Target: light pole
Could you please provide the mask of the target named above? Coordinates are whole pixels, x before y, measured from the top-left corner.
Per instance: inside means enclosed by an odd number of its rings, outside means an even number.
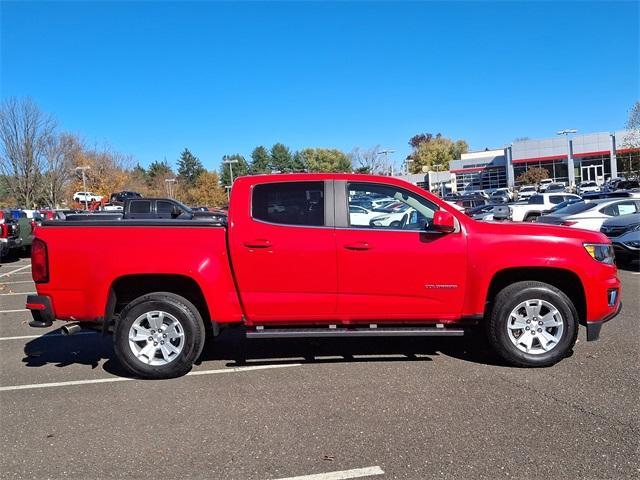
[[[82,173],[83,189],[85,205],[85,210],[88,210],[88,203],[86,185],[86,178],[85,171],[91,168],[88,166],[80,166],[75,168],[75,171],[81,171]]]
[[[165,181],[166,191],[169,198],[173,198],[174,196],[174,187],[177,180],[174,178],[170,178],[172,179],[165,179]]]
[[[569,187],[573,187],[575,183],[575,174],[571,142],[569,135],[577,133],[577,129],[565,129],[557,131],[557,135],[565,135],[567,142],[567,157],[568,179]],[[555,180],[555,167],[554,169],[554,182]]]
[[[384,155],[385,161],[385,167],[390,167],[391,172],[391,176],[393,176],[394,172],[394,170],[393,165],[390,166],[388,160],[388,154],[393,153],[395,153],[395,150],[388,149],[384,149],[377,152],[378,155]]]
[[[229,160],[231,159],[224,159],[222,163],[227,165],[229,166],[230,176],[230,183],[228,187],[227,185],[227,189],[228,199],[230,199],[230,191],[234,180],[233,177],[232,164],[236,164],[239,163],[237,159]]]

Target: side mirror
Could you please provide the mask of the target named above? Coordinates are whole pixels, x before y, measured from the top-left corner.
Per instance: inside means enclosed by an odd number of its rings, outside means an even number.
[[[455,231],[455,217],[450,213],[444,210],[439,210],[434,213],[433,220],[431,224],[431,230],[444,233],[450,233]]]

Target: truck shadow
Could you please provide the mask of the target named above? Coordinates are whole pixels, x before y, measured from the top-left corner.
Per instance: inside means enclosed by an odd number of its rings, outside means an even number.
[[[222,331],[217,338],[208,340],[201,356],[195,364],[200,365],[222,361],[229,367],[252,365],[274,365],[292,363],[343,363],[366,362],[416,362],[433,361],[443,356],[479,364],[506,366],[490,350],[484,341],[477,337],[440,338],[428,337],[347,338],[337,339],[269,339],[247,340],[243,328],[230,328]],[[125,377],[129,376],[115,359],[111,336],[104,337],[97,333],[77,335],[67,337],[59,335],[59,331],[52,331],[25,344],[23,363],[28,367],[40,367],[52,364],[60,368],[72,365],[86,365],[93,369],[102,368],[113,375]]]

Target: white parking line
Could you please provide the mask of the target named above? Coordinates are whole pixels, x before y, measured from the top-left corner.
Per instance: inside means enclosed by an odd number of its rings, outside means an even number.
[[[50,383],[17,385],[0,387],[0,392],[9,391],[46,388],[72,386],[89,384],[110,383],[137,380],[132,378],[116,377],[99,379],[73,381]],[[301,366],[301,364],[297,363],[295,364],[273,365],[263,365],[231,368],[199,371],[187,373],[187,376],[192,376],[231,373],[240,373],[248,371],[271,369],[294,367]],[[343,477],[346,478],[357,478],[355,477]]]
[[[378,466],[371,466],[373,467],[368,467],[348,470],[329,472],[317,474],[305,475],[292,477],[280,478],[275,480],[342,480],[365,477],[368,476],[375,476],[384,474],[384,471]]]
[[[0,274],[0,278],[14,274],[18,272],[26,269],[32,267],[30,266],[32,265],[28,264],[24,266],[6,273]]]
[[[0,294],[0,296],[4,296],[27,295],[32,295],[38,293],[34,291],[35,292],[28,292],[10,293],[4,293]]]
[[[0,285],[4,285],[21,284],[30,283],[34,283],[33,280],[27,280],[23,281],[18,281],[4,282],[0,282]]]
[[[27,312],[31,310],[25,309],[15,309],[13,310],[2,310],[1,309],[0,314],[5,313],[10,313]]]
[[[37,338],[60,337],[65,335],[61,333],[47,333],[49,334],[37,335],[20,336],[8,337],[0,337],[0,341],[11,340],[36,339]],[[79,332],[74,334],[74,336],[79,335],[95,335],[99,332]]]

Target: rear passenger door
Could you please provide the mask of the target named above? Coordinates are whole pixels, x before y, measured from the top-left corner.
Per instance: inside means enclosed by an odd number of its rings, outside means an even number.
[[[255,184],[250,190],[234,191],[233,195],[246,195],[251,209],[232,215],[233,220],[229,227],[229,238],[231,257],[241,299],[249,324],[292,320],[299,321],[328,320],[335,317],[337,298],[337,276],[332,183],[328,181],[278,181]]]
[[[133,219],[145,219],[154,218],[155,216],[152,209],[152,200],[146,200],[142,199],[140,200],[132,200],[129,204],[128,218]]]

